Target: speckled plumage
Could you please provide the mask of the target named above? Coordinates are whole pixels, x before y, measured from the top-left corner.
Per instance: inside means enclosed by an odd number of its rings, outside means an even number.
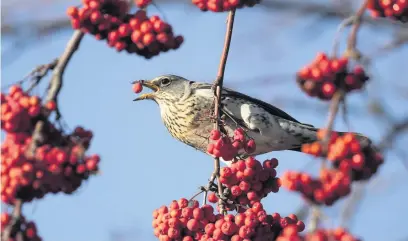
[[[146,99],[153,99],[159,106],[162,119],[165,125],[172,136],[186,144],[195,148],[205,153],[209,142],[210,131],[213,129],[214,124],[211,116],[214,106],[214,94],[211,84],[191,81],[185,79],[179,76],[171,75],[165,75],[156,78],[151,81],[144,82],[144,85],[155,90],[155,92],[143,95],[135,100]],[[254,155],[267,153],[272,151],[287,150],[293,150],[298,151],[302,144],[315,141],[317,129],[311,125],[301,123],[283,111],[271,105],[259,100],[229,89],[224,88],[222,92],[221,111],[224,127],[228,134],[232,137],[233,130],[239,127],[243,128],[249,136],[255,140],[256,148]],[[238,153],[244,154],[243,150]]]

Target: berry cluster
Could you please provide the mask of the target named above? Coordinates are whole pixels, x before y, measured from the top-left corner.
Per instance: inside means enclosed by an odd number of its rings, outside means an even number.
[[[139,10],[133,14],[128,14],[129,6],[126,0],[83,0],[84,5],[82,8],[72,7],[68,8],[67,13],[71,19],[72,27],[93,35],[99,40],[107,40],[108,45],[115,48],[118,51],[126,50],[129,53],[135,53],[148,59],[159,54],[161,52],[165,52],[171,49],[177,49],[183,43],[183,36],[174,36],[171,26],[157,16],[153,16],[148,18],[144,10]]]
[[[282,229],[290,225],[295,225],[297,232],[303,231],[305,227],[304,223],[298,220],[296,215],[292,214],[283,218],[277,213],[270,215],[264,210],[261,203],[257,203],[243,212],[235,215],[229,214],[225,215],[219,214],[214,214],[214,208],[210,205],[204,205],[200,207],[198,202],[194,200],[190,202],[183,198],[177,201],[173,201],[169,206],[163,206],[153,212],[153,220],[152,224],[155,236],[161,241],[170,241],[174,240],[191,241],[204,241],[227,240],[235,241],[254,240],[272,240],[279,235]]]
[[[245,160],[240,160],[234,163],[229,167],[225,167],[221,168],[219,181],[225,186],[224,192],[227,193],[227,197],[229,201],[232,201],[231,205],[227,206],[227,210],[231,210],[235,209],[235,205],[239,205],[240,207],[248,205],[253,207],[253,204],[258,202],[265,197],[271,192],[278,192],[280,185],[280,179],[276,177],[276,171],[275,169],[278,165],[278,161],[275,157],[269,160],[265,160],[262,164],[253,157],[250,157]],[[209,197],[209,201],[214,203],[218,201],[216,196],[214,193],[210,193]]]
[[[66,135],[47,120],[45,113],[55,108],[55,103],[42,105],[39,97],[27,95],[19,86],[12,86],[8,95],[1,93],[2,120],[1,118],[2,129],[7,133],[1,146],[1,200],[6,203],[13,204],[17,198],[27,202],[43,196],[48,193],[56,193],[61,191],[69,194],[76,190],[82,182],[98,169],[99,155],[85,156],[84,152],[88,149],[93,133],[78,126],[71,134]],[[41,134],[41,143],[36,143],[40,145],[32,152],[33,133],[36,125],[40,120],[44,123]]]
[[[408,1],[402,0],[369,0],[368,6],[367,7],[370,11],[372,16],[375,17],[386,17],[400,21],[404,23],[408,22]]]
[[[207,152],[215,157],[222,157],[225,161],[229,161],[236,157],[242,151],[248,154],[253,153],[256,149],[256,145],[254,140],[246,138],[244,130],[241,128],[237,128],[234,132],[233,138],[227,136],[223,136],[219,130],[212,130],[210,134],[210,138],[213,142],[209,144],[207,148]]]
[[[328,100],[332,98],[337,89],[342,89],[347,92],[354,90],[361,89],[367,80],[369,79],[364,70],[361,66],[356,66],[353,70],[349,70],[349,62],[348,58],[330,58],[324,53],[318,53],[312,63],[300,70],[297,74],[297,82],[303,91],[307,93],[310,96],[319,98],[323,100]]]
[[[152,3],[152,0],[134,0],[135,3],[137,7],[141,8],[145,8],[150,4]]]
[[[312,241],[310,240],[317,241],[325,241],[329,240],[336,241],[362,241],[358,238],[349,233],[345,228],[339,228],[332,230],[319,229],[314,232],[304,235],[300,235],[297,231],[297,227],[293,225],[290,225],[284,228],[280,236],[275,241]]]
[[[333,163],[333,166],[343,172],[350,173],[353,181],[366,180],[376,173],[378,168],[384,161],[381,153],[377,152],[370,146],[362,147],[356,135],[352,133],[347,133],[343,134],[332,132],[330,135],[329,147],[327,153],[323,153],[323,147],[320,141],[309,144],[302,145],[302,151],[305,153],[317,156],[324,156]],[[321,140],[325,132],[324,130],[319,130],[318,136]]]
[[[38,232],[35,224],[31,221],[26,221],[24,217],[21,217],[21,218],[18,223],[20,225],[14,229],[10,237],[8,240],[3,240],[6,241],[12,241],[17,240],[16,237],[18,234],[22,234],[23,239],[21,240],[30,241],[40,241],[43,239],[42,238],[38,236]],[[10,214],[6,213],[1,213],[1,232],[3,232],[6,227],[10,224],[12,220],[12,216]]]
[[[330,206],[335,202],[341,198],[349,194],[351,190],[351,180],[349,176],[345,173],[337,170],[330,170],[324,169],[320,171],[320,177],[316,179],[305,173],[290,171],[285,172],[281,179],[282,179],[282,185],[289,190],[294,191],[300,192],[305,199],[316,204],[322,204]]]
[[[282,178],[282,185],[290,190],[301,192],[306,199],[318,204],[332,205],[336,201],[342,197],[347,195],[351,190],[351,181],[367,180],[376,173],[378,168],[384,161],[382,155],[374,150],[372,146],[368,145],[363,147],[360,143],[359,139],[354,133],[344,133],[330,132],[328,139],[328,147],[327,152],[323,147],[322,141],[326,134],[326,130],[322,129],[318,131],[317,136],[319,140],[313,143],[302,145],[302,152],[320,157],[325,157],[332,162],[334,170],[325,169],[321,170],[319,178],[315,179],[308,174],[295,172],[287,172]]]
[[[203,11],[222,12],[228,11],[233,9],[240,8],[245,7],[243,6],[252,7],[262,1],[260,0],[192,0],[193,4],[194,4],[200,9]]]

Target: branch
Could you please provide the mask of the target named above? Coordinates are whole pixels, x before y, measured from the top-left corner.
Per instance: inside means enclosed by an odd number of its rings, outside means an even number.
[[[350,228],[351,226],[350,224],[353,217],[357,212],[358,207],[361,205],[361,201],[362,201],[365,195],[366,187],[366,183],[359,183],[359,185],[357,185],[357,189],[354,190],[344,206],[342,213],[341,211],[340,224],[341,226]]]
[[[14,208],[12,214],[12,218],[10,222],[5,228],[2,233],[1,238],[2,240],[7,241],[19,231],[19,228],[22,220],[22,214],[21,216],[22,210],[22,205],[23,203],[20,199],[16,200]]]
[[[220,109],[221,107],[221,98],[224,76],[224,74],[228,56],[231,41],[234,22],[235,13],[235,9],[229,12],[227,22],[227,28],[224,43],[224,45],[221,57],[218,71],[216,80],[214,81],[213,88],[215,89],[214,104],[214,114],[215,118],[214,129],[219,130],[221,127],[220,117],[221,117]],[[215,180],[216,177],[218,181],[218,192],[221,197],[223,196],[223,190],[221,182],[219,181],[220,171],[220,162],[219,158],[214,158],[214,171],[211,178],[210,182]],[[225,212],[224,204],[221,198],[219,200],[220,214]]]
[[[77,50],[82,39],[85,34],[77,30],[73,35],[69,41],[63,53],[59,59],[53,71],[52,79],[51,79],[47,95],[45,99],[46,102],[51,101],[55,101],[57,104],[57,98],[60,91],[62,87],[63,81],[63,75],[67,66],[73,55]],[[36,125],[32,137],[32,142],[30,147],[28,150],[28,156],[33,156],[36,149],[43,140],[42,131],[45,125],[45,121],[39,120]]]
[[[380,151],[384,151],[392,146],[392,144],[395,139],[400,133],[405,131],[408,130],[408,117],[405,118],[405,119],[393,125],[387,135],[384,136],[384,137],[377,146]]]
[[[360,7],[355,15],[354,14],[353,25],[348,39],[347,46],[347,55],[354,58],[358,60],[360,60],[361,56],[359,52],[358,52],[356,48],[357,42],[357,35],[362,23],[363,16],[366,10],[369,0],[364,0],[363,4]]]
[[[45,99],[46,102],[51,101],[56,101],[59,93],[61,89],[63,82],[63,75],[66,68],[73,55],[78,48],[81,41],[84,35],[81,31],[76,31],[68,43],[63,53],[59,59],[54,61],[47,65],[43,65],[36,69],[30,74],[37,72],[39,73],[38,77],[42,78],[50,69],[53,69],[53,75],[50,82],[47,95]],[[2,234],[2,240],[9,240],[11,236],[17,232],[20,225],[21,219],[21,214],[23,202],[21,199],[16,200],[12,215],[13,219],[9,225],[5,229]],[[30,157],[34,156],[36,148],[41,144],[44,138],[42,135],[42,133],[45,123],[43,120],[39,120],[36,125],[32,135],[32,142],[26,153],[27,156]],[[48,117],[49,113],[47,113],[45,117]]]

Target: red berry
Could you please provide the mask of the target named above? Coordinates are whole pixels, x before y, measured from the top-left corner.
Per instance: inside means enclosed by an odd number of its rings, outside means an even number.
[[[133,84],[133,91],[136,93],[140,93],[143,89],[142,83],[141,82],[137,82]]]

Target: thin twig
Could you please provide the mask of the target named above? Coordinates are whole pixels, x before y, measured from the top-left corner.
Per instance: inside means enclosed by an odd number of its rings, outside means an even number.
[[[361,60],[361,55],[357,49],[356,47],[357,45],[357,35],[362,23],[363,16],[365,12],[369,2],[369,0],[364,0],[363,4],[360,7],[354,17],[354,22],[349,35],[347,45],[347,49],[346,54],[351,57],[357,60]]]
[[[217,77],[214,82],[213,86],[215,91],[215,95],[214,102],[215,103],[214,112],[215,120],[214,129],[219,130],[221,124],[220,119],[221,115],[220,111],[221,105],[221,97],[223,84],[224,74],[228,56],[232,35],[235,14],[235,10],[231,10],[228,15],[227,24],[227,28],[224,43],[224,45],[219,66]],[[221,182],[219,181],[220,171],[220,162],[219,158],[214,158],[214,171],[212,176],[210,182],[215,180],[216,177],[218,181],[218,192],[221,197],[223,196],[223,190]],[[224,204],[221,198],[219,200],[220,213],[225,213],[225,209]]]
[[[53,73],[45,100],[47,102],[52,100],[57,102],[57,98],[63,83],[63,75],[66,68],[74,53],[78,48],[81,41],[84,35],[81,31],[75,31],[73,35],[67,45],[62,55],[58,59],[47,65],[40,66],[32,72],[39,72],[39,76],[44,76],[52,67]],[[19,227],[20,222],[21,218],[22,200],[16,200],[13,212],[13,219],[11,223],[7,226],[2,234],[2,240],[9,240],[11,234],[12,235],[14,230]],[[40,145],[44,138],[42,134],[45,123],[43,120],[39,120],[36,125],[32,135],[32,142],[26,153],[27,156],[30,157],[34,156],[36,148]]]
[[[345,93],[344,91],[340,89],[340,90],[335,93],[331,101],[330,107],[329,110],[329,114],[327,122],[325,129],[325,134],[323,140],[323,144],[324,152],[326,152],[328,148],[329,141],[331,133],[333,129],[335,119],[339,110],[340,103],[343,101]],[[325,162],[323,160],[323,166]]]
[[[59,59],[57,65],[54,67],[52,79],[51,79],[47,95],[45,99],[46,102],[51,101],[55,101],[57,104],[57,98],[60,91],[62,87],[63,81],[63,75],[68,64],[73,55],[78,48],[81,41],[84,35],[81,31],[75,31],[73,35],[69,41],[63,53]],[[36,124],[32,137],[32,142],[27,154],[29,156],[33,156],[37,147],[43,140],[42,131],[45,125],[45,121],[39,120]]]
[[[387,134],[377,146],[380,151],[384,151],[392,146],[392,144],[397,135],[401,134],[400,133],[405,131],[408,130],[408,117],[397,123],[392,126],[390,131]]]
[[[53,69],[53,74],[45,101],[57,100],[58,93],[60,92],[62,85],[62,77],[69,61],[74,53],[78,48],[81,41],[84,35],[81,31],[76,31],[73,35],[71,39],[68,43],[63,53],[59,59],[54,61],[47,65],[42,65],[35,69],[32,73],[38,73],[38,76],[41,77],[45,76],[50,69]],[[19,227],[20,222],[21,218],[21,209],[23,204],[22,200],[18,199],[15,203],[13,213],[13,219],[11,223],[6,227],[2,234],[2,240],[9,240],[11,234],[12,235],[14,230]],[[31,145],[28,149],[26,154],[30,157],[34,156],[35,151],[38,145],[43,141],[42,130],[45,125],[45,121],[39,120],[34,129],[32,141]]]
[[[14,208],[12,214],[12,218],[10,222],[4,229],[2,233],[1,238],[2,240],[7,241],[19,231],[19,228],[21,224],[22,212],[22,204],[23,204],[22,200],[18,199],[19,200],[16,200]]]
[[[359,206],[365,195],[366,187],[366,183],[359,183],[359,184],[353,192],[344,206],[342,213],[341,211],[340,224],[341,226],[350,228],[351,226],[351,220],[356,213]]]

